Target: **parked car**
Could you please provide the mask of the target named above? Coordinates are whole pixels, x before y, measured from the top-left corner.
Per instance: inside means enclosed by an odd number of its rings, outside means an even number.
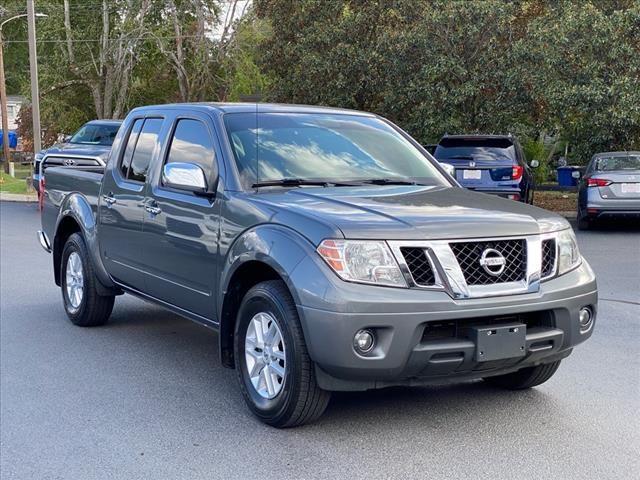
[[[530,167],[527,163],[522,149],[516,137],[509,135],[445,135],[440,141],[435,149],[434,156],[438,161],[452,166],[455,170],[455,178],[463,187],[480,192],[492,194],[527,203],[533,203],[534,179]]]
[[[60,165],[67,161],[67,163],[91,166],[103,166],[122,121],[118,120],[93,120],[85,124],[73,135],[64,142],[53,146],[38,153],[34,157],[32,185],[36,191],[40,192],[40,167],[43,159],[48,156],[47,165]]]
[[[597,309],[597,290],[594,272],[580,254],[572,229],[565,219],[543,209],[462,189],[420,145],[387,120],[371,114],[327,108],[262,104],[258,106],[241,104],[185,104],[137,108],[130,112],[117,136],[105,167],[56,167],[46,170],[40,244],[53,254],[53,271],[69,320],[79,326],[100,326],[109,320],[115,296],[125,292],[156,303],[219,332],[219,354],[224,365],[235,369],[247,406],[264,422],[279,427],[299,425],[321,416],[333,391],[362,390],[483,378],[492,385],[509,389],[526,389],[547,381],[573,349],[592,335]]]
[[[631,218],[640,219],[640,152],[636,151],[628,152],[607,152],[595,154],[590,161],[579,183],[578,198],[578,228],[587,230],[594,222],[604,219]]]

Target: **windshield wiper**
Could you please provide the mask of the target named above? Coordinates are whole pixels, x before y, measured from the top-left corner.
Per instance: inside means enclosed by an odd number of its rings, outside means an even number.
[[[411,180],[388,178],[375,178],[373,179],[360,180],[357,182],[363,184],[380,185],[423,185],[415,181]]]
[[[284,179],[264,181],[252,184],[252,188],[268,187],[273,186],[291,187],[302,186],[320,186],[324,187],[337,186],[353,186],[356,184],[343,182],[336,182],[325,180],[311,180],[299,178],[284,178]]]

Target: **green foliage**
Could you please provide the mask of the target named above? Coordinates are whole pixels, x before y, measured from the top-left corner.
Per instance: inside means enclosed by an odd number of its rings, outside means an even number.
[[[515,133],[524,138],[537,138],[539,130],[553,131],[570,141],[571,163],[583,163],[595,151],[640,147],[640,3],[636,0],[579,1],[523,0],[508,2],[500,0],[397,0],[393,2],[350,0],[280,2],[276,0],[255,0],[257,16],[272,23],[272,35],[260,44],[259,65],[274,78],[269,97],[278,101],[339,106],[374,111],[393,119],[423,143],[435,142],[443,133]]]
[[[521,144],[525,155],[526,161],[530,164],[532,160],[536,160],[539,162],[539,166],[533,170],[535,179],[537,184],[543,183],[548,181],[551,170],[551,166],[549,164],[549,160],[552,152],[548,151],[543,142],[539,140],[527,139]]]
[[[227,59],[226,70],[230,72],[229,91],[227,97],[228,101],[239,101],[247,97],[263,94],[271,89],[271,78],[258,67],[257,46],[271,35],[270,25],[267,21],[256,18],[252,15],[248,15],[243,21],[238,24],[233,39],[232,49]]]
[[[37,22],[42,121],[49,137],[75,130],[81,123],[97,116],[123,116],[128,109],[140,105],[180,101],[237,100],[258,94],[265,100],[346,107],[376,112],[393,120],[423,143],[435,143],[443,133],[516,133],[532,156],[542,154],[536,140],[542,130],[569,142],[569,163],[584,163],[595,151],[640,149],[640,0],[337,0],[257,0],[241,21],[230,21],[230,0],[108,0],[107,39],[100,0],[90,3],[70,0],[70,30],[65,28],[64,0],[37,0],[37,10],[49,16]],[[25,21],[15,21],[4,26],[8,92],[30,95]],[[24,0],[3,0],[0,19],[25,11]],[[549,167],[544,164],[535,174],[542,178]],[[72,55],[65,40],[71,38]]]
[[[538,67],[531,70],[532,94],[537,103],[545,105],[545,125],[561,132],[571,145],[569,163],[585,164],[594,152],[640,148],[640,2],[627,2],[631,7],[624,9],[615,9],[611,2],[569,2],[565,1],[550,9],[547,14],[531,23],[528,36],[520,48],[527,51],[524,59]]]
[[[400,0],[393,2],[375,2],[340,0],[329,2],[304,1],[284,2],[263,0],[255,2],[258,14],[272,22],[273,36],[262,43],[261,66],[277,79],[270,96],[279,101],[330,105],[370,110],[383,114],[398,122],[423,143],[435,141],[444,133],[477,132],[527,132],[531,100],[524,86],[523,69],[513,60],[512,41],[518,35],[516,19],[522,12],[517,4],[494,0],[480,2]]]

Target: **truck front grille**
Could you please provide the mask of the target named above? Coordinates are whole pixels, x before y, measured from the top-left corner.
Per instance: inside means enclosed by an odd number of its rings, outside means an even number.
[[[527,261],[526,240],[521,239],[505,240],[470,242],[458,242],[449,244],[459,264],[468,285],[486,285],[509,282],[521,281],[526,278]],[[481,258],[486,249],[494,249],[501,253],[505,260],[505,269],[498,275],[490,275],[481,264]]]
[[[419,247],[402,247],[400,249],[413,279],[416,285],[421,286],[431,286],[435,285],[435,275],[433,269],[424,249]]]
[[[553,274],[556,258],[556,250],[555,239],[548,239],[542,241],[542,259],[541,274],[541,278],[547,277]]]
[[[66,166],[77,167],[87,167],[100,166],[100,163],[96,159],[88,157],[67,156],[61,155],[51,155],[44,158],[42,165],[43,173],[47,168],[54,167]]]

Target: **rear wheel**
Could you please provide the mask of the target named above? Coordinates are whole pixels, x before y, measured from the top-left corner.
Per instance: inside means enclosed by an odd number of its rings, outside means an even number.
[[[503,375],[485,377],[483,380],[494,386],[510,390],[518,390],[532,388],[545,382],[551,378],[555,373],[560,365],[560,361],[533,367],[524,368],[515,372]]]
[[[280,428],[298,426],[315,420],[325,411],[330,398],[330,393],[319,388],[316,381],[314,366],[308,355],[295,304],[285,284],[280,281],[265,281],[251,288],[242,301],[236,324],[235,337],[235,350],[236,368],[241,389],[247,405],[256,416],[265,423]]]
[[[577,219],[578,229],[581,230],[589,230],[591,227],[591,221],[579,212],[578,213]]]
[[[72,323],[78,326],[97,326],[105,324],[108,320],[113,308],[115,296],[100,296],[96,288],[98,282],[84,240],[78,233],[70,235],[64,247],[61,262],[61,287],[64,306],[68,317]]]

